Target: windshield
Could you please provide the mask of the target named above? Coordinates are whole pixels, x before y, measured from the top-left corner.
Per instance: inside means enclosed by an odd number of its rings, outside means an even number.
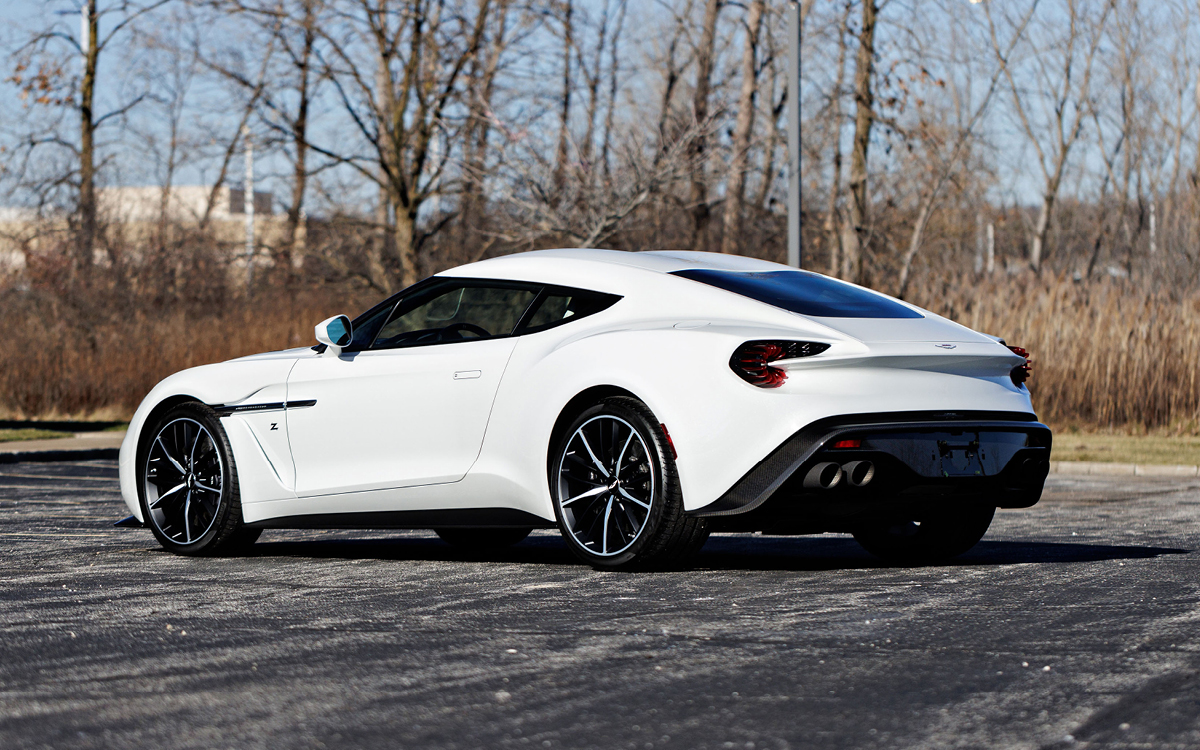
[[[761,272],[741,272],[706,269],[679,270],[671,274],[713,286],[793,312],[816,317],[865,318],[924,318],[921,314],[889,298],[819,274],[797,270]]]

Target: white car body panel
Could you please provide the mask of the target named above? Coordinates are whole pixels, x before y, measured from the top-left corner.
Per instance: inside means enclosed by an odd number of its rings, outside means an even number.
[[[442,346],[431,346],[360,352],[349,357],[308,356],[299,359],[288,380],[289,400],[316,400],[315,407],[287,411],[288,432],[297,467],[297,494],[302,497],[453,482],[462,479],[478,455],[496,391],[517,339],[506,338]]]
[[[803,427],[828,416],[885,412],[973,410],[1033,414],[1028,389],[1015,385],[1008,373],[1024,361],[994,339],[902,302],[925,317],[908,319],[823,318],[803,316],[668,272],[696,268],[773,272],[787,267],[748,258],[697,253],[626,253],[597,250],[555,250],[512,255],[451,269],[439,276],[520,281],[580,288],[622,296],[611,308],[551,329],[515,337],[334,356],[300,348],[181,371],[156,386],[136,412],[121,451],[121,488],[130,509],[140,521],[135,453],[151,411],[171,398],[189,398],[213,405],[317,401],[312,407],[232,414],[222,418],[236,458],[245,521],[315,514],[434,509],[509,508],[552,521],[554,514],[546,477],[552,429],[569,401],[590,388],[617,388],[637,396],[667,428],[678,452],[677,465],[686,510],[696,510],[715,501],[769,453]],[[790,375],[781,388],[761,389],[741,380],[729,367],[730,354],[745,341],[766,339],[805,340],[830,344],[820,356],[778,362]]]

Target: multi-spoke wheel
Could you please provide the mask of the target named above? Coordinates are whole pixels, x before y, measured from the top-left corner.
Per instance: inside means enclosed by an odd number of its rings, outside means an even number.
[[[933,516],[918,520],[886,521],[863,526],[854,532],[854,539],[870,553],[887,561],[905,564],[935,563],[950,559],[966,552],[976,545],[986,533],[994,516],[995,507],[966,505],[957,509],[943,511]]]
[[[674,462],[662,428],[643,404],[628,397],[612,397],[581,413],[562,434],[550,460],[550,479],[556,515],[562,532],[576,555],[598,568],[618,568],[668,565],[677,563],[701,547],[708,533],[704,519],[685,517]]]
[[[225,433],[215,413],[201,404],[189,403],[173,408],[154,426],[142,460],[142,504],[143,516],[159,541],[168,550],[184,554],[211,554],[252,542],[260,532],[242,528],[239,495],[234,463]]]

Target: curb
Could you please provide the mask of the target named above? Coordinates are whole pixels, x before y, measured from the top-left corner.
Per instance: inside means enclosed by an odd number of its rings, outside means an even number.
[[[1050,471],[1054,473],[1080,475],[1129,476],[1162,477],[1200,477],[1200,466],[1188,465],[1167,465],[1070,461],[1051,461]]]
[[[116,460],[119,456],[119,448],[97,448],[95,449],[28,451],[0,452],[0,464],[10,464],[24,462],[50,462],[96,460]]]

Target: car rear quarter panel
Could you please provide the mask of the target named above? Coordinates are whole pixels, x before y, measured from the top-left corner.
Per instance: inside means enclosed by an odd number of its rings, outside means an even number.
[[[811,422],[830,416],[859,413],[924,410],[986,410],[1032,412],[1028,391],[1012,385],[1002,351],[998,366],[951,366],[941,367],[927,359],[884,357],[873,365],[869,348],[857,341],[836,340],[828,353],[842,359],[839,365],[792,370],[782,388],[762,389],[744,382],[728,366],[732,351],[745,340],[802,337],[795,331],[715,323],[692,329],[676,329],[671,322],[646,323],[623,330],[595,331],[564,339],[549,332],[524,337],[518,344],[499,391],[480,456],[471,474],[494,477],[498,483],[538,489],[526,510],[548,518],[553,516],[547,471],[552,429],[564,406],[579,393],[598,386],[612,386],[628,391],[644,402],[669,431],[678,452],[677,465],[686,508],[692,511],[713,502],[783,441]]]

